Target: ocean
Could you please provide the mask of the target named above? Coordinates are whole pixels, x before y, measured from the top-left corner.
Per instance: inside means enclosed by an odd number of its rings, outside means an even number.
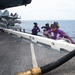
[[[34,25],[34,24],[32,23],[37,22],[39,27],[41,31],[41,32],[37,34],[42,35],[44,35],[42,33],[43,31],[44,30],[40,28],[45,25],[47,23],[49,23],[50,26],[52,22],[58,22],[61,30],[65,31],[75,42],[75,20],[24,20],[26,21],[23,20],[20,26],[24,29],[26,29],[24,30],[28,33],[31,33],[31,31]]]

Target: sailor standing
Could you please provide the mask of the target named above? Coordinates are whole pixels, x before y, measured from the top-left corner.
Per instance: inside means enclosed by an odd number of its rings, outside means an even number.
[[[34,23],[34,28],[33,26],[32,33],[33,35],[37,35],[38,33],[39,31],[40,33],[40,29],[37,24],[38,23]]]

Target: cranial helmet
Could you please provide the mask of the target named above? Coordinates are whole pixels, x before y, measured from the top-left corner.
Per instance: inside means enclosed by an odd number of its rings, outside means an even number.
[[[51,28],[55,27],[59,28],[59,26],[58,22],[54,22],[51,24]]]

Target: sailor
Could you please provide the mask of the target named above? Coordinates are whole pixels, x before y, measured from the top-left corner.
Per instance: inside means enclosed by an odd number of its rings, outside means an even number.
[[[49,27],[49,23],[46,23],[45,26],[42,26],[41,29],[45,28],[43,29],[46,30],[46,31],[51,29],[51,27]]]
[[[47,36],[44,34],[48,32],[48,30],[51,30],[51,27],[49,25],[49,23],[46,23],[45,26],[42,26],[41,29],[43,29],[43,35]]]
[[[67,35],[64,31],[59,29],[59,25],[58,22],[53,22],[55,23],[51,24],[51,30],[48,31],[48,36],[51,38],[55,40],[58,39],[65,38],[69,40],[70,40],[71,43],[75,44],[73,40],[68,36],[70,35]],[[69,41],[68,40],[68,42],[69,42]]]
[[[40,28],[39,28],[37,23],[35,22],[34,21],[34,26],[32,30],[32,34],[35,35],[39,34],[37,33],[40,32]]]

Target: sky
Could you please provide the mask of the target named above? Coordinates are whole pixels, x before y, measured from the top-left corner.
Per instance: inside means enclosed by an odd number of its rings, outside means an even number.
[[[75,0],[32,0],[32,2],[26,6],[22,5],[24,6],[20,6],[6,9],[11,13],[18,13],[18,15],[21,16],[22,21],[23,20],[75,20]]]

